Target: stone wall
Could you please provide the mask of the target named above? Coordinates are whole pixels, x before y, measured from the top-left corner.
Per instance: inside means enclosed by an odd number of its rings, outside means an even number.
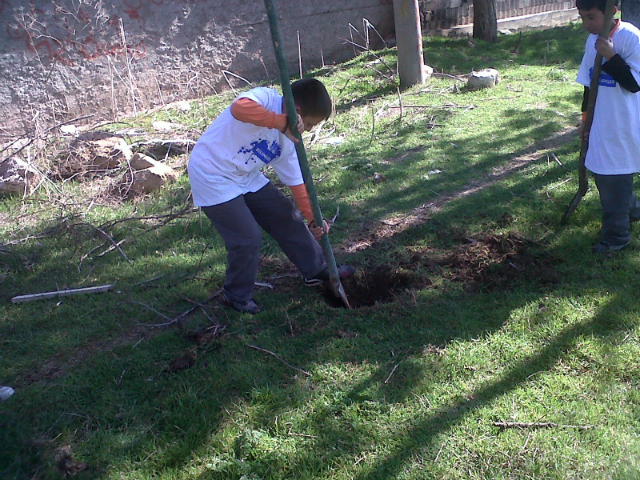
[[[243,83],[238,76],[254,81],[266,78],[278,79],[264,3],[262,0],[65,0],[0,0],[0,118],[0,134],[29,132],[83,116],[90,116],[90,121],[113,120],[124,112],[130,113],[179,99],[192,99]],[[298,72],[298,35],[304,69],[344,60],[354,54],[354,47],[349,42],[364,44],[364,24],[370,23],[384,37],[393,31],[393,0],[301,0],[276,0],[284,46],[291,74]],[[371,42],[379,41],[377,34],[370,29]]]

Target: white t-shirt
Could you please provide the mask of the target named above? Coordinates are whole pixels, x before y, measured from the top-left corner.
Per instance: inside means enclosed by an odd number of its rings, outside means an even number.
[[[605,175],[619,175],[640,172],[640,92],[632,93],[622,87],[607,73],[601,71],[592,127],[589,136],[589,145],[584,165],[593,173]],[[629,65],[636,82],[640,85],[640,31],[631,24],[621,21],[619,26],[611,37],[613,42],[615,52]],[[596,55],[595,42],[599,36],[592,34],[587,38],[584,56],[575,81],[589,88]]]
[[[239,121],[233,117],[229,106],[210,126],[196,143],[189,159],[188,170],[194,204],[202,207],[220,204],[250,192],[257,192],[270,181],[259,171],[263,167],[270,164],[284,185],[291,186],[302,184],[303,180],[294,143],[279,131]],[[238,96],[252,99],[268,110],[282,114],[282,96],[272,89],[259,87]]]

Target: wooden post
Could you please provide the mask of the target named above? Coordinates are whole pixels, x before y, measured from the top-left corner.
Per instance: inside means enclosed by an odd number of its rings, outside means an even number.
[[[398,72],[400,79],[400,87],[405,88],[414,85],[424,83],[424,65],[422,45],[422,36],[418,0],[394,0],[394,16],[397,45],[398,59]]]

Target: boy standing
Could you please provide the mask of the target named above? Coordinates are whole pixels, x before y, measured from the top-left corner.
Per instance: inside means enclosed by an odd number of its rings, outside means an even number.
[[[326,264],[318,240],[330,229],[326,221],[322,227],[314,225],[312,211],[300,169],[294,143],[298,141],[288,122],[283,97],[272,89],[260,87],[241,94],[211,125],[197,142],[191,154],[188,169],[194,204],[202,209],[225,242],[228,263],[223,292],[223,302],[241,312],[255,314],[263,309],[251,298],[260,260],[261,227],[277,241],[287,256],[303,275],[305,284],[310,286],[319,285],[329,280]],[[302,79],[291,84],[299,123],[294,127],[300,132],[307,131],[330,116],[332,109],[331,100],[323,84],[316,79]],[[266,165],[271,165],[281,181],[290,189],[299,209],[267,179],[259,170]],[[355,270],[349,266],[341,266],[337,269],[342,279],[350,276]],[[308,221],[308,228],[302,217]]]
[[[640,89],[640,31],[630,23],[614,20],[611,25],[604,25],[604,13],[607,0],[577,0],[576,5],[586,30],[591,34],[586,41],[585,53],[577,75],[577,82],[585,86],[582,108],[584,121],[591,77],[596,56],[599,52],[603,58],[592,126],[585,138],[589,143],[584,165],[594,174],[602,208],[601,240],[593,246],[593,252],[605,253],[622,249],[628,245],[630,240],[630,221],[640,220],[640,204],[633,190],[634,173],[640,172],[640,97],[637,93]],[[609,39],[599,37],[602,31],[609,32]]]

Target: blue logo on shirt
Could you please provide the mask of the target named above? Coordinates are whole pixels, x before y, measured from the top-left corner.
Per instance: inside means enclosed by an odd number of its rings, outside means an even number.
[[[610,75],[603,71],[601,71],[600,74],[599,84],[600,86],[609,87],[614,87],[617,85],[615,80]],[[592,79],[593,73],[593,67],[591,67],[589,71],[589,78]]]
[[[280,144],[274,141],[269,145],[267,140],[263,139],[260,139],[251,143],[250,148],[243,147],[237,152],[239,153],[250,154],[245,164],[249,163],[255,157],[266,164],[268,164],[281,155],[281,148]]]

